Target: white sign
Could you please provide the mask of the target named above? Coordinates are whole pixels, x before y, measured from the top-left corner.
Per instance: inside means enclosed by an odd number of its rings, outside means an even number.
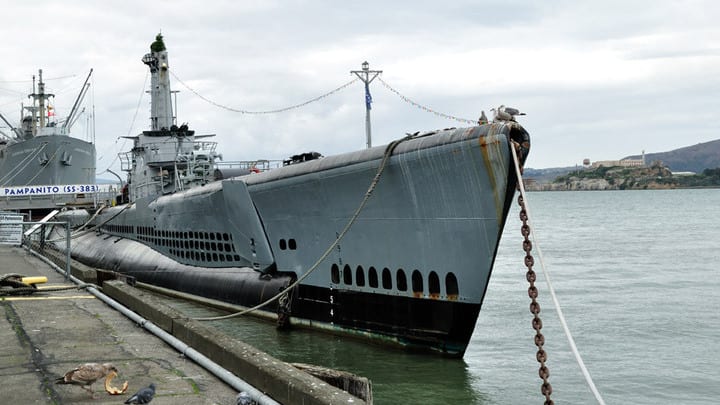
[[[0,244],[11,245],[20,245],[22,241],[23,217],[24,216],[12,213],[4,213],[0,212]]]
[[[0,187],[0,197],[11,196],[22,196],[45,195],[76,194],[74,193],[95,193],[101,190],[100,185],[90,184],[78,184],[76,185],[53,185],[45,186],[41,185],[35,186],[26,186]]]

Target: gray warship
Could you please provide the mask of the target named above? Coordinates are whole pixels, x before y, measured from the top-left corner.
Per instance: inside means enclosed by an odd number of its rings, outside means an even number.
[[[276,168],[249,164],[229,170],[220,168],[216,143],[183,125],[178,126],[172,112],[168,54],[163,38],[159,34],[142,60],[151,73],[151,128],[132,138],[133,148],[120,156],[128,180],[115,204],[96,213],[88,229],[73,236],[72,257],[89,265],[126,274],[142,282],[223,301],[250,308],[276,297],[280,298],[259,309],[283,326],[316,328],[338,334],[356,336],[410,349],[463,356],[471,336],[486,292],[498,245],[517,184],[511,147],[527,157],[530,136],[514,119],[500,120],[476,126],[433,131],[404,137],[388,145],[325,157],[315,152],[295,155]]]
[[[13,125],[0,113],[0,118],[9,128],[8,132],[0,131],[0,211],[5,210],[28,212],[32,216],[40,216],[51,210],[71,206],[94,206],[94,195],[97,191],[96,181],[96,152],[94,143],[71,136],[71,129],[78,116],[79,107],[87,91],[91,70],[68,116],[62,120],[58,120],[49,101],[54,95],[46,92],[41,70],[39,70],[37,87],[33,76],[33,93],[27,96],[32,99],[32,105],[22,107],[22,119],[18,126]]]

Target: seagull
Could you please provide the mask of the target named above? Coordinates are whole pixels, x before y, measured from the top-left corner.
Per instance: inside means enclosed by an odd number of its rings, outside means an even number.
[[[493,108],[491,110],[494,114],[493,122],[506,121],[512,121],[513,119],[512,115],[511,115],[504,111],[504,106],[501,106],[501,107],[497,109]]]
[[[505,105],[500,105],[497,110],[494,108],[490,110],[494,112],[494,117],[493,122],[504,121],[515,121],[515,115],[525,115],[525,113],[521,113],[518,109],[510,107],[506,107]]]
[[[481,110],[481,115],[478,121],[478,125],[488,124],[488,119],[485,114],[484,109],[482,112]]]
[[[55,381],[56,384],[68,384],[77,385],[89,392],[94,398],[94,392],[91,386],[95,381],[104,377],[111,372],[119,372],[111,363],[85,363],[65,373],[63,377],[57,378]]]
[[[141,389],[136,393],[134,394],[123,403],[125,404],[147,404],[151,402],[154,396],[155,392],[155,386],[152,382],[149,386]]]
[[[510,107],[501,106],[500,108],[504,111],[509,114],[514,118],[514,116],[519,115],[526,115],[526,114],[519,111],[518,109]]]

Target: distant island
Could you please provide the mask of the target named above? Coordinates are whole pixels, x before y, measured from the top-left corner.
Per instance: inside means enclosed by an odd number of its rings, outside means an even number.
[[[565,191],[588,190],[633,190],[720,187],[720,168],[706,169],[701,174],[681,173],[676,175],[658,161],[649,166],[626,167],[620,166],[602,166],[579,169],[558,177],[547,183],[539,183],[531,179],[525,179],[525,186],[528,191]]]
[[[720,187],[720,139],[667,152],[646,154],[638,156],[629,156],[616,161],[599,161],[591,163],[587,158],[581,166],[560,168],[540,169],[526,168],[523,175],[526,189],[533,191],[596,190],[623,190]]]

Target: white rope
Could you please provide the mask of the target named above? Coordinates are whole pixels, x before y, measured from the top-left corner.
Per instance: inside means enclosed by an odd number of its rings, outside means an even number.
[[[570,345],[572,351],[589,387],[593,393],[598,403],[604,405],[606,405],[601,395],[597,389],[580,355],[562,312],[561,308],[553,287],[551,283],[549,273],[545,267],[542,252],[534,230],[530,220],[531,216],[527,198],[526,197],[519,161],[514,145],[510,144],[517,177],[517,181],[520,191],[521,196],[523,199],[527,216],[527,221],[530,226],[530,235],[532,239],[534,247],[537,249],[542,271],[545,279],[557,313],[566,336]]]

